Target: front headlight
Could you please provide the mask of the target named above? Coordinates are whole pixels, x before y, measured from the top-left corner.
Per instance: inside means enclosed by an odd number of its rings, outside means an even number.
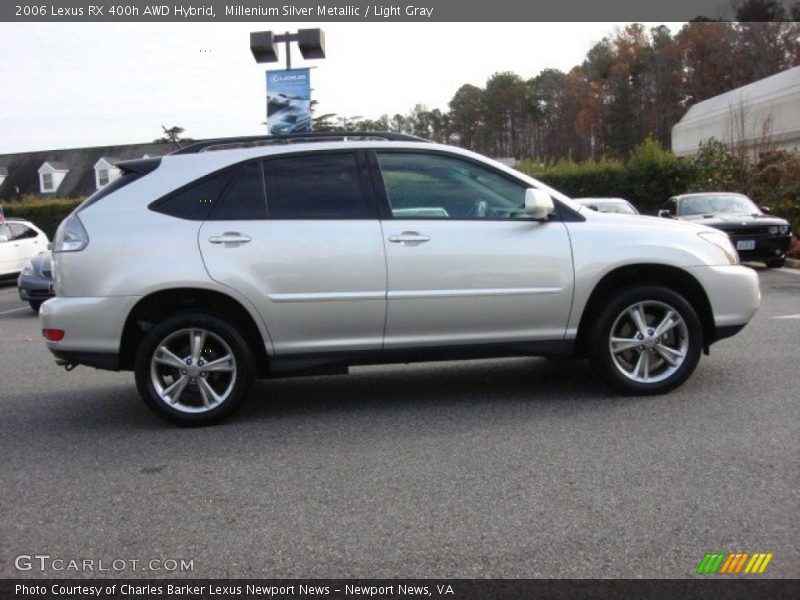
[[[781,235],[785,235],[789,233],[790,229],[789,225],[782,225],[778,227],[779,232]]]
[[[722,252],[729,264],[734,265],[739,264],[739,256],[727,235],[718,231],[712,232],[702,232],[698,234],[702,239],[715,246]]]
[[[31,262],[29,261],[23,268],[21,272],[21,275],[33,275],[35,271],[33,266]]]
[[[779,230],[779,227],[774,225],[768,227],[768,232],[770,235],[774,235],[778,234]]]

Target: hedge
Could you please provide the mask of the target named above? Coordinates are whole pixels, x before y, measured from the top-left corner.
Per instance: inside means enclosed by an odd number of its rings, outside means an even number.
[[[83,199],[67,199],[33,200],[27,198],[19,202],[7,202],[2,205],[6,217],[13,217],[26,219],[42,229],[52,241],[59,223],[68,216]]]
[[[635,149],[626,163],[615,160],[600,159],[576,163],[569,160],[548,164],[533,160],[523,160],[516,168],[573,197],[621,197],[632,201],[643,214],[655,215],[663,202],[673,195],[697,191],[726,191],[745,193],[759,205],[770,206],[773,214],[789,220],[796,235],[800,228],[800,153],[784,151],[765,152],[755,161],[729,152],[723,143],[713,140],[703,144],[695,157],[688,159],[679,158],[653,141],[648,140]]]
[[[685,191],[692,180],[692,173],[687,163],[659,146],[656,141],[648,140],[635,149],[627,163],[603,158],[577,163],[569,160],[547,165],[528,160],[521,162],[517,168],[572,197],[620,197],[632,201],[643,214],[656,214],[661,204],[671,196]]]

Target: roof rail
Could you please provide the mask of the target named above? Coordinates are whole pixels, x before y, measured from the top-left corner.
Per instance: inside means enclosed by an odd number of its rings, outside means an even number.
[[[308,132],[266,136],[248,136],[212,139],[193,143],[181,149],[172,152],[173,155],[198,153],[208,151],[227,149],[252,147],[276,144],[307,143],[326,141],[345,141],[349,139],[354,139],[384,141],[400,141],[429,142],[429,140],[416,136],[391,132],[342,132],[333,131],[329,132]]]

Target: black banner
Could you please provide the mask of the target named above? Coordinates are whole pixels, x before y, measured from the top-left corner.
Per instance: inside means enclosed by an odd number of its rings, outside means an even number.
[[[135,599],[140,600],[241,600],[353,600],[357,599],[404,600],[442,599],[465,600],[545,599],[549,600],[640,599],[689,600],[695,598],[737,600],[750,600],[761,598],[775,600],[800,598],[800,581],[784,580],[706,578],[683,580],[449,580],[442,579],[374,580],[256,580],[163,580],[159,579],[143,580],[78,579],[72,580],[1,580],[0,595],[2,599],[85,600]]]
[[[528,2],[516,0],[407,0],[403,2],[351,0],[128,0],[4,0],[0,4],[0,21],[29,22],[314,22],[469,22],[624,21],[686,21],[700,17],[719,19],[731,19],[735,10],[733,0],[673,0],[667,3],[637,0],[560,0],[556,2]],[[792,6],[791,0],[777,0],[788,9]]]

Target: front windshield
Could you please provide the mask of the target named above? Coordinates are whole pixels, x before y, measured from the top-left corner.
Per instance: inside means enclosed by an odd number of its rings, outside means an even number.
[[[712,195],[710,196],[692,196],[682,199],[679,204],[678,213],[680,216],[690,215],[728,213],[760,214],[760,211],[751,200],[744,196],[736,195]]]

